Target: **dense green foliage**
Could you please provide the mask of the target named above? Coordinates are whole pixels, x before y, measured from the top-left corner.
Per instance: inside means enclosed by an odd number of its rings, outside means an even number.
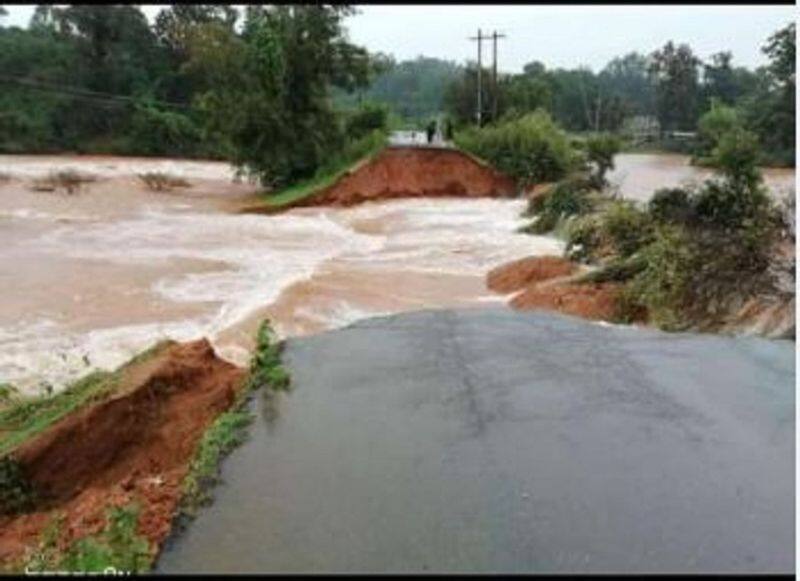
[[[387,133],[383,130],[375,130],[358,139],[348,141],[342,149],[331,154],[322,166],[318,168],[312,177],[295,183],[286,188],[267,194],[265,201],[268,206],[276,208],[287,206],[312,195],[332,184],[359,162],[370,158],[384,148],[387,142]]]
[[[593,206],[590,196],[591,189],[590,182],[580,175],[571,176],[556,183],[543,195],[533,198],[529,204],[527,214],[535,216],[534,220],[524,231],[535,234],[543,234],[553,231],[561,221],[590,212]]]
[[[629,135],[636,142],[641,139],[658,140],[663,147],[688,150],[688,145],[672,137],[672,132],[695,132],[701,117],[715,107],[719,110],[712,115],[712,125],[731,108],[735,108],[743,127],[757,134],[763,148],[762,161],[772,164],[792,165],[794,156],[795,28],[793,22],[768,39],[763,49],[770,64],[754,71],[733,65],[731,52],[720,52],[712,55],[706,63],[700,60],[688,45],[669,42],[649,55],[631,53],[614,59],[597,74],[585,67],[549,69],[540,62],[530,62],[520,74],[500,74],[496,89],[490,81],[484,83],[482,95],[483,122],[497,123],[540,109],[547,110],[558,124],[572,132],[619,132]],[[461,126],[476,123],[477,85],[477,65],[468,65],[447,88],[444,102],[448,114]],[[698,154],[701,158],[710,151],[708,130],[706,126]],[[491,80],[491,70],[485,69],[482,78]]]
[[[373,130],[386,126],[385,109],[366,109],[346,119],[331,104],[330,89],[335,86],[349,93],[364,85],[380,68],[364,49],[348,43],[341,22],[353,10],[345,6],[247,6],[242,14],[228,5],[172,5],[162,9],[151,25],[138,7],[130,5],[66,5],[37,7],[28,29],[0,26],[0,83],[0,152],[66,151],[229,158],[267,185],[282,185],[312,176],[330,155]]]
[[[457,146],[489,162],[503,172],[517,180],[518,184],[523,188],[532,184],[558,180],[575,167],[577,161],[576,154],[571,146],[566,134],[555,124],[545,111],[536,111],[518,119],[511,119],[493,126],[481,128],[469,128],[455,135],[455,142]]]
[[[586,142],[586,160],[592,167],[592,177],[593,183],[597,188],[601,188],[607,185],[606,176],[607,172],[614,169],[614,157],[621,149],[621,141],[613,135],[604,133],[590,136]]]
[[[566,253],[571,259],[593,263],[600,267],[582,278],[587,282],[615,282],[624,285],[618,304],[618,317],[624,321],[648,319],[664,329],[681,329],[700,324],[712,326],[723,322],[749,299],[774,290],[771,266],[776,243],[794,238],[793,208],[790,203],[779,207],[766,190],[758,166],[760,151],[755,135],[736,124],[727,123],[726,112],[714,111],[722,120],[718,123],[706,122],[706,130],[715,143],[709,155],[709,162],[718,173],[697,187],[661,189],[644,205],[603,194],[595,180],[576,174],[567,177],[531,201],[528,212],[535,219],[526,231],[536,234],[549,232],[564,224],[561,234],[566,238]]]
[[[371,69],[367,52],[347,42],[340,22],[351,10],[345,6],[300,6],[248,7],[242,34],[237,34],[218,22],[198,27],[189,42],[189,68],[203,79],[207,88],[198,97],[199,108],[207,115],[214,132],[225,136],[232,146],[233,160],[266,185],[281,186],[311,177],[331,154],[342,149],[346,142],[345,129],[331,103],[329,88],[334,85],[350,90],[366,84]]]

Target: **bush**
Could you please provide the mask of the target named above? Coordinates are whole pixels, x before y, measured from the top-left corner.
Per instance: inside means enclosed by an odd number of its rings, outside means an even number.
[[[88,174],[84,174],[74,170],[68,169],[62,170],[52,171],[45,177],[34,180],[31,187],[35,191],[55,191],[59,189],[64,189],[69,195],[79,191],[84,184],[96,181],[96,177]]]
[[[654,240],[645,250],[643,254],[646,265],[623,292],[623,301],[631,312],[639,308],[646,309],[653,323],[668,330],[674,330],[685,327],[684,307],[688,299],[691,279],[691,273],[695,263],[693,252],[688,233],[682,228],[677,226],[665,226],[657,229]]]
[[[561,220],[577,215],[585,214],[593,207],[588,196],[589,192],[583,179],[579,177],[563,180],[554,185],[548,192],[531,201],[529,212],[536,216],[535,221],[531,224],[530,231],[536,234],[542,234],[552,231]]]
[[[680,188],[663,188],[656,191],[648,203],[647,210],[652,220],[661,223],[675,223],[679,224],[686,223],[691,219],[693,214],[692,201],[688,190]]]
[[[610,134],[601,134],[590,137],[586,142],[587,161],[594,165],[592,177],[593,185],[597,188],[602,188],[607,185],[606,176],[607,172],[614,169],[614,156],[620,151],[622,144],[618,138]]]
[[[205,150],[205,141],[200,129],[188,115],[171,111],[163,111],[149,105],[139,105],[132,118],[130,133],[130,147],[133,152],[142,155],[177,155],[188,156],[212,153]]]
[[[386,130],[388,126],[388,110],[385,105],[370,103],[366,103],[354,112],[350,113],[345,122],[345,130],[347,137],[351,140],[357,140],[376,130]]]
[[[601,228],[604,236],[608,238],[615,251],[623,258],[634,254],[650,241],[652,236],[652,223],[647,213],[639,209],[633,202],[625,201],[617,201],[612,203],[603,215]]]
[[[578,159],[576,151],[572,148],[566,135],[552,120],[545,111],[537,111],[520,118],[502,122],[496,125],[483,128],[471,128],[455,134],[455,142],[457,146],[487,161],[503,172],[515,179],[520,186],[524,188],[537,183],[559,180],[575,167]]]
[[[571,222],[567,230],[566,248],[565,253],[570,259],[580,261],[588,261],[596,258],[598,250],[602,245],[603,239],[600,226],[600,221],[597,216],[590,215],[579,218]]]
[[[693,161],[704,163],[714,162],[710,157],[724,135],[732,131],[743,128],[742,122],[736,109],[714,101],[710,110],[701,117],[698,122],[698,143],[694,154]]]
[[[159,191],[170,190],[174,188],[181,188],[190,187],[190,183],[183,178],[160,172],[147,172],[138,175],[141,181],[145,184],[147,188],[153,191]]]

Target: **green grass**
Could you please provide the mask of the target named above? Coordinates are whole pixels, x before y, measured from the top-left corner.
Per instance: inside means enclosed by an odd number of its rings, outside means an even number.
[[[9,406],[0,411],[0,458],[24,442],[40,433],[60,419],[86,405],[103,399],[115,391],[118,386],[123,370],[142,362],[157,354],[168,342],[161,342],[134,357],[114,372],[96,371],[89,374],[67,386],[63,391],[51,396],[20,398],[11,402]]]
[[[256,349],[251,361],[247,382],[238,395],[236,401],[230,409],[217,417],[205,433],[196,450],[183,485],[183,492],[179,513],[185,517],[192,518],[201,507],[211,502],[212,498],[210,491],[219,479],[219,467],[222,459],[247,438],[247,426],[252,422],[252,415],[248,408],[251,394],[256,390],[263,387],[272,391],[286,391],[290,385],[290,378],[280,359],[281,348],[268,322],[263,321],[258,331]]]
[[[98,534],[80,538],[64,549],[57,548],[63,525],[63,517],[57,516],[51,521],[43,533],[39,545],[24,565],[26,571],[37,572],[132,573],[145,573],[152,567],[153,553],[146,538],[138,534],[137,529],[139,510],[137,505],[132,504],[122,507],[113,507],[108,510],[106,526]]]
[[[0,411],[0,456],[4,455],[22,443],[38,434],[60,419],[89,403],[100,399],[115,389],[118,378],[115,373],[96,371],[69,385],[65,390],[55,395],[23,399]]]
[[[310,178],[291,185],[274,193],[265,194],[263,198],[266,206],[270,208],[285,208],[316,193],[333,184],[350,170],[354,165],[371,158],[387,146],[387,133],[380,131],[375,131],[358,140],[351,142],[345,147],[340,155],[336,156],[318,170],[314,176]]]

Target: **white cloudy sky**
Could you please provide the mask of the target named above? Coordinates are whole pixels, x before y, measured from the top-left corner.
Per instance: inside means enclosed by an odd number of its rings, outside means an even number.
[[[476,43],[466,39],[475,35],[479,27],[487,31],[497,30],[508,36],[498,44],[499,69],[518,72],[527,61],[540,60],[549,67],[586,65],[598,71],[612,58],[633,50],[648,53],[670,40],[689,43],[702,59],[719,50],[732,50],[735,64],[753,67],[764,64],[765,60],[759,49],[770,34],[795,18],[796,6],[621,6],[451,5],[367,5],[358,7],[360,13],[346,22],[351,40],[372,50],[389,53],[401,60],[423,55],[463,62],[476,57]],[[1,22],[6,25],[26,26],[34,6],[7,6],[10,15]],[[160,9],[159,5],[149,5],[142,8],[151,19]]]

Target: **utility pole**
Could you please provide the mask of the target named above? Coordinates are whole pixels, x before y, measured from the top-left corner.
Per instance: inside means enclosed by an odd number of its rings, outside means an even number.
[[[492,35],[493,43],[493,93],[492,116],[492,120],[495,121],[497,117],[497,97],[498,93],[497,76],[497,42],[498,38],[505,38],[505,34],[499,34],[494,30]]]
[[[478,46],[478,59],[477,82],[477,108],[476,115],[478,127],[481,127],[482,113],[482,41],[488,39],[488,37],[482,35],[481,29],[479,27],[477,37],[471,37],[470,40],[477,40]]]

